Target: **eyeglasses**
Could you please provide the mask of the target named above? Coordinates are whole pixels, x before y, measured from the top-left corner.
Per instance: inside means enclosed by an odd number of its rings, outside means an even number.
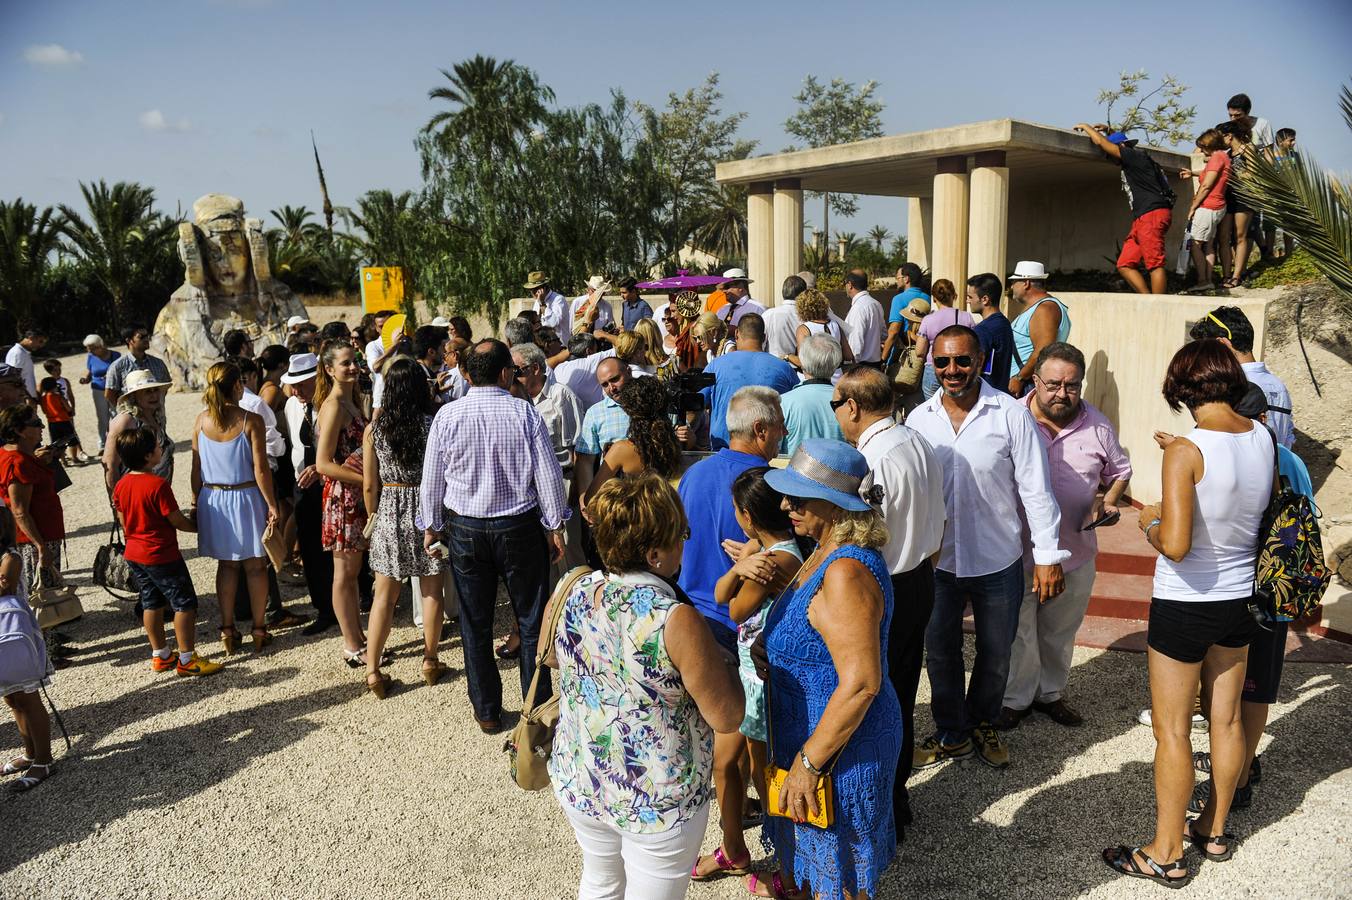
[[[1224,332],[1227,340],[1233,340],[1231,331],[1227,325],[1216,317],[1214,314],[1209,312],[1207,315],[1207,319],[1211,321],[1221,328]]]
[[[516,378],[522,378],[527,372],[529,367],[525,366],[513,366],[512,368]]]
[[[806,507],[807,499],[803,498],[785,495],[785,500],[791,512],[800,512]]]
[[[833,399],[827,402],[833,411],[837,410],[852,398],[841,398],[839,399]]]
[[[1034,378],[1045,388],[1054,395],[1063,391],[1068,395],[1072,396],[1079,395],[1082,389],[1082,382],[1048,382],[1041,378],[1041,376],[1034,373]]]
[[[966,369],[971,367],[973,363],[973,357],[969,355],[947,356],[941,356],[935,355],[933,359],[935,370],[947,369],[954,362],[959,369]]]

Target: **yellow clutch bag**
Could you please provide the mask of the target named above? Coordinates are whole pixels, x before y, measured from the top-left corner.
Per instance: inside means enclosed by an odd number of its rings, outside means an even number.
[[[834,822],[834,801],[831,776],[828,774],[820,778],[816,791],[816,799],[819,811],[817,815],[808,817],[805,822],[820,828],[829,828]],[[766,811],[770,816],[792,817],[787,813],[780,813],[779,796],[789,771],[769,763],[765,770],[768,797]]]

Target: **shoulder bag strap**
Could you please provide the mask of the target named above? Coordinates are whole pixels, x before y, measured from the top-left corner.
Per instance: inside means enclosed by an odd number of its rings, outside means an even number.
[[[543,622],[537,645],[536,660],[537,672],[544,664],[544,658],[556,639],[558,625],[568,598],[579,580],[595,571],[586,566],[577,566],[563,576],[550,599],[547,620]]]

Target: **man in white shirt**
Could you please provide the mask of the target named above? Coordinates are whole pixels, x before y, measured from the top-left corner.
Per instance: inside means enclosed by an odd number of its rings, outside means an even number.
[[[291,389],[283,411],[291,443],[291,454],[297,485],[295,509],[297,540],[310,601],[317,613],[316,619],[301,631],[306,637],[319,634],[338,625],[332,603],[333,556],[322,547],[323,480],[315,466],[317,439],[315,427],[316,415],[312,402],[315,391],[318,359],[314,353],[301,353],[290,356],[288,371],[280,381]]]
[[[548,274],[542,271],[531,271],[523,287],[529,291],[536,303],[535,310],[538,315],[540,325],[555,328],[560,340],[566,344],[572,334],[570,308],[569,300],[552,288]]]
[[[751,313],[762,314],[766,308],[751,298],[749,292],[749,284],[753,282],[742,268],[733,268],[724,272],[723,277],[727,280],[719,286],[726,295],[729,301],[727,305],[719,309],[716,315],[728,323],[729,333],[735,337],[736,327],[743,316]]]
[[[568,343],[570,358],[554,367],[551,380],[567,387],[578,397],[584,412],[603,400],[604,394],[596,376],[598,366],[606,359],[614,356],[613,348],[597,352],[598,340],[590,334],[575,334]]]
[[[1227,104],[1227,115],[1230,120],[1253,118],[1252,133],[1252,143],[1259,151],[1274,145],[1273,131],[1270,123],[1266,118],[1252,116],[1252,102],[1246,93],[1239,93],[1230,98]]]
[[[846,335],[857,362],[875,365],[880,361],[883,336],[883,310],[881,304],[869,294],[867,278],[860,273],[852,272],[845,276],[845,291],[851,302],[851,308],[845,319]]]
[[[983,360],[979,337],[969,328],[956,324],[940,331],[934,342],[933,361],[942,389],[911,413],[906,423],[930,442],[942,467],[948,523],[939,556],[934,610],[926,632],[927,669],[932,689],[931,709],[938,731],[914,751],[917,769],[976,754],[995,769],[1008,766],[1009,754],[994,726],[1000,716],[1024,586],[1020,510],[1030,529],[1033,560],[1032,589],[1043,603],[1065,589],[1060,563],[1070,555],[1059,547],[1060,514],[1052,492],[1047,454],[1028,409],[1009,395],[991,388],[980,376]],[[964,688],[962,615],[967,597],[971,602],[976,635],[976,654],[970,686]]]
[[[604,299],[605,293],[611,289],[611,285],[602,275],[592,275],[587,282],[587,292],[571,300],[569,306],[569,322],[574,322],[581,316],[588,326],[582,330],[589,332],[608,329],[614,322],[613,311],[610,302]],[[560,335],[560,340],[566,342],[566,338]]]
[[[5,357],[5,363],[21,371],[24,387],[30,397],[35,400],[38,396],[32,352],[43,350],[49,339],[44,330],[34,325],[27,325],[22,330],[21,339],[11,346]]]
[[[395,310],[382,310],[374,313],[374,326],[377,332],[375,338],[366,344],[364,351],[364,355],[369,371],[374,372],[378,362],[385,352],[382,333],[384,326],[390,317],[395,314]]]
[[[895,603],[888,644],[889,676],[901,703],[903,736],[893,793],[894,818],[899,838],[912,819],[906,783],[914,766],[914,710],[924,655],[925,632],[934,605],[935,581],[931,559],[941,547],[947,515],[944,503],[943,473],[936,455],[924,437],[892,418],[893,397],[889,381],[880,370],[862,365],[849,368],[835,387],[832,405],[843,434],[866,458],[871,472],[861,488],[861,495],[883,514],[890,538],[881,551],[891,575]]]
[[[1256,360],[1253,351],[1255,338],[1252,324],[1240,308],[1233,306],[1222,306],[1211,311],[1191,328],[1190,337],[1194,340],[1214,338],[1227,345],[1241,366],[1248,381],[1262,388],[1268,401],[1267,423],[1281,444],[1291,450],[1294,444],[1294,427],[1292,415],[1292,403],[1288,389],[1279,377],[1270,371],[1263,362]]]

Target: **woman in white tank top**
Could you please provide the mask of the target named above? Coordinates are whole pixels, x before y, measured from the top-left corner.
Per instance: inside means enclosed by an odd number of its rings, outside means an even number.
[[[1186,839],[1213,861],[1227,860],[1233,852],[1234,835],[1225,834],[1225,824],[1246,752],[1239,712],[1248,648],[1258,628],[1249,611],[1262,518],[1273,489],[1275,441],[1265,427],[1233,411],[1248,386],[1243,370],[1226,345],[1212,338],[1187,344],[1173,356],[1162,390],[1172,409],[1188,408],[1197,426],[1183,438],[1157,432],[1156,440],[1164,450],[1162,502],[1142,508],[1139,525],[1158,553],[1148,634],[1152,721],[1157,743],[1155,775],[1158,828],[1153,841],[1136,849],[1125,845],[1103,850],[1102,861],[1119,873],[1180,886],[1190,878],[1183,853],[1185,814],[1193,786],[1190,721],[1199,686],[1209,713],[1213,790],[1199,818],[1187,825]]]

